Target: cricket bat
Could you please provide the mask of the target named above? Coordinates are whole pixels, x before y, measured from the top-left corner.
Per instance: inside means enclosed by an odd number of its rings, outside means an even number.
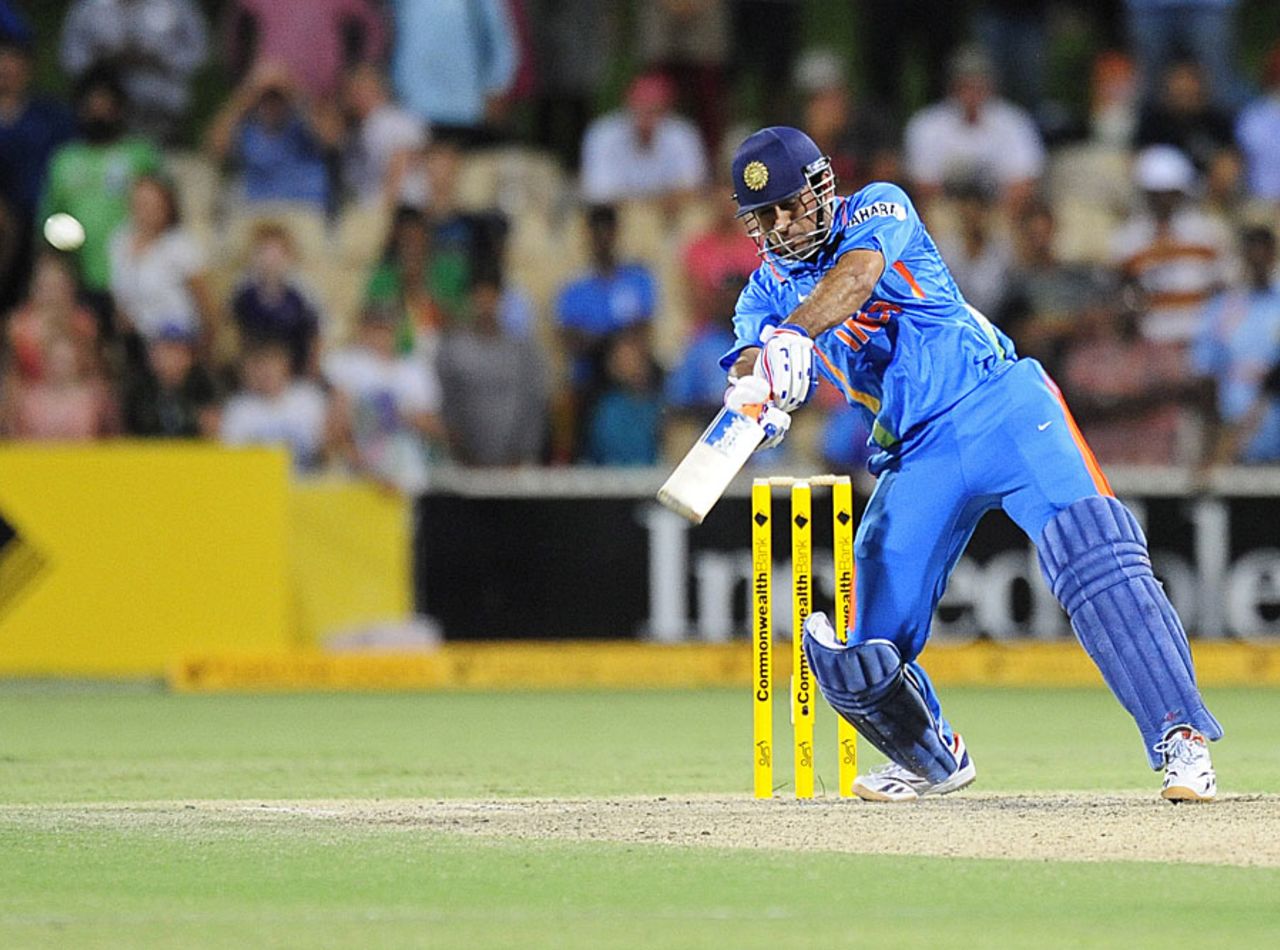
[[[698,525],[702,521],[765,437],[764,429],[751,415],[725,407],[717,415],[659,490],[657,496],[662,504]],[[749,412],[753,407],[743,407]]]

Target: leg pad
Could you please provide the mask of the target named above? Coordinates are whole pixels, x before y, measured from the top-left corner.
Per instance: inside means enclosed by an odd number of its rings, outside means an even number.
[[[1163,765],[1154,747],[1172,725],[1190,724],[1213,740],[1222,737],[1222,728],[1205,706],[1197,687],[1187,638],[1177,614],[1152,571],[1145,537],[1132,514],[1116,499],[1104,496],[1085,497],[1060,512],[1046,525],[1038,546],[1041,568],[1053,592],[1067,612],[1078,639],[1099,668],[1109,687],[1138,723],[1152,768]]]
[[[802,642],[811,668],[822,692],[832,707],[878,749],[892,760],[936,784],[953,774],[957,767],[956,759],[945,741],[918,685],[906,672],[898,649],[891,641],[876,639],[833,650],[807,634]]]

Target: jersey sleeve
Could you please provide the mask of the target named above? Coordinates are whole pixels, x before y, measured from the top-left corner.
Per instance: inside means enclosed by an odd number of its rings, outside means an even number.
[[[903,254],[920,227],[919,217],[908,196],[899,186],[883,182],[870,184],[857,194],[854,199],[849,199],[837,213],[836,227],[842,230],[836,254],[840,256],[852,250],[876,250],[884,256],[886,269],[893,265]]]
[[[733,366],[742,350],[760,345],[759,340],[760,334],[765,326],[775,326],[782,322],[783,315],[763,285],[759,270],[751,277],[738,299],[733,319],[733,325],[735,341],[733,347],[720,358],[720,366],[727,371]]]

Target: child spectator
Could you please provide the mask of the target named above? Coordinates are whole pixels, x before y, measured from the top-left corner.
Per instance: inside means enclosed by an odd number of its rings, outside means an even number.
[[[341,127],[337,109],[323,104],[308,104],[283,67],[267,65],[259,68],[232,95],[214,119],[207,133],[207,146],[217,161],[234,163],[240,170],[243,198],[249,202],[294,202],[321,212],[330,211],[332,195],[327,158],[340,144]]]
[[[160,170],[161,156],[149,142],[125,135],[124,117],[127,100],[117,76],[109,71],[92,70],[83,77],[74,96],[82,139],[65,145],[55,153],[50,166],[41,203],[40,219],[55,213],[66,213],[77,219],[84,228],[84,242],[78,253],[81,282],[105,327],[110,327],[111,303],[109,292],[111,273],[109,241],[127,217],[132,184],[137,177]]]
[[[417,351],[429,358],[435,354],[439,333],[449,318],[462,310],[468,281],[468,263],[465,255],[456,251],[435,253],[430,223],[423,213],[413,208],[399,208],[395,214],[382,260],[373,271],[365,289],[368,303],[393,308],[397,316],[397,349],[402,353]]]
[[[134,436],[168,438],[215,438],[218,433],[218,392],[212,376],[197,360],[198,337],[192,330],[180,324],[169,324],[159,328],[149,339],[147,346],[147,364],[144,371],[135,373],[124,399],[124,420],[126,432]]]
[[[441,399],[440,386],[433,369],[420,359],[396,353],[396,316],[392,310],[371,305],[364,310],[355,343],[328,356],[324,362],[324,375],[335,391],[334,413],[350,466],[356,471],[410,495],[422,491],[427,485],[427,439],[443,439],[444,429],[439,416]]]
[[[592,464],[608,466],[636,466],[657,464],[659,459],[662,414],[660,372],[650,352],[644,327],[633,327],[616,335],[610,342],[604,357],[605,386],[588,419],[583,459]]]
[[[438,361],[447,426],[454,455],[461,464],[477,466],[512,466],[540,462],[547,429],[548,380],[545,358],[531,338],[512,334],[502,323],[503,287],[495,274],[478,277],[470,295],[470,320],[453,328],[443,338]]]
[[[15,374],[6,381],[3,404],[0,408],[0,429],[11,438],[38,441],[90,441],[116,434],[119,429],[117,408],[107,381],[97,363],[86,358],[82,348],[73,338],[56,333],[44,341],[41,358],[42,372],[38,379],[30,380]]]
[[[230,445],[279,445],[288,448],[295,473],[311,472],[319,469],[324,462],[330,440],[328,405],[324,394],[314,382],[292,379],[290,369],[290,353],[288,347],[278,341],[262,340],[245,347],[241,369],[242,389],[227,401],[221,421],[220,434],[223,442]]]
[[[295,276],[296,254],[291,233],[281,224],[264,221],[255,228],[251,241],[251,266],[232,295],[232,312],[243,343],[249,345],[265,342],[281,343],[288,349],[292,371],[296,376],[315,372],[320,320],[319,310]]]
[[[55,338],[69,339],[76,347],[84,363],[89,366],[98,361],[99,351],[98,323],[92,311],[79,301],[74,270],[69,259],[53,253],[46,253],[37,259],[33,272],[29,296],[9,317],[5,330],[9,370],[25,381],[38,381],[44,377],[48,343]]]
[[[156,175],[147,173],[134,182],[130,202],[130,217],[110,240],[111,284],[118,330],[136,333],[144,340],[150,340],[162,327],[175,325],[208,343],[213,339],[216,311],[207,286],[205,255],[193,236],[182,227],[176,192],[172,183]]]

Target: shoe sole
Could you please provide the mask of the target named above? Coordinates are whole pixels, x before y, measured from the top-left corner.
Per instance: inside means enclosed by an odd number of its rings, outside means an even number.
[[[946,795],[962,789],[972,784],[976,779],[976,769],[971,760],[968,765],[958,771],[939,785],[926,791],[925,796],[937,796]],[[923,796],[918,793],[907,796],[895,797],[875,790],[855,781],[853,791],[856,796],[865,801],[893,803],[900,803],[916,801]]]
[[[1192,802],[1204,803],[1213,801],[1216,795],[1202,795],[1192,788],[1184,786],[1172,786],[1162,790],[1161,794],[1162,798],[1173,803]]]

